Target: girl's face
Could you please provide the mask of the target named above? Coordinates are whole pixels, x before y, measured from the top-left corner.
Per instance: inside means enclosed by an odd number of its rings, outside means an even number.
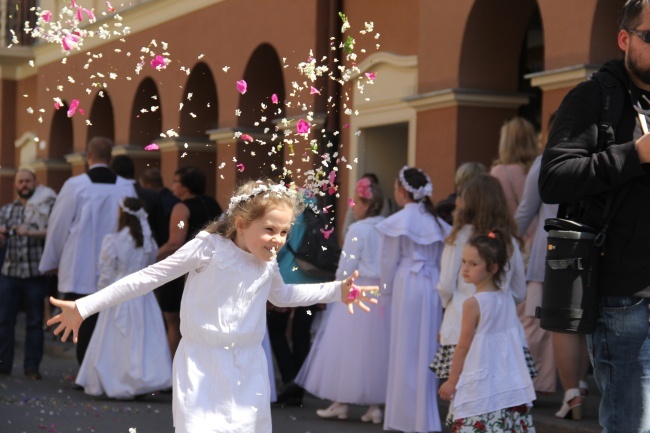
[[[269,261],[273,259],[279,250],[285,243],[294,217],[293,210],[286,206],[271,209],[262,217],[248,224],[241,219],[236,219],[236,223],[237,232],[235,238],[235,244],[243,250],[252,254],[256,257],[263,261]]]
[[[363,203],[358,194],[356,194],[354,200],[355,205],[352,208],[353,213],[356,221],[362,220],[362,219],[366,218],[370,203]]]
[[[467,245],[463,250],[461,271],[463,279],[466,283],[473,284],[478,288],[492,281],[492,277],[496,273],[496,269],[490,270],[488,270],[485,260],[480,256],[477,248]],[[496,265],[492,267],[496,268]]]

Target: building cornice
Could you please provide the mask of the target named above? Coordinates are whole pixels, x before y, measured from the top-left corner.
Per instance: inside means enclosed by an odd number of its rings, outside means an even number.
[[[491,108],[516,108],[529,102],[529,98],[526,94],[516,93],[498,92],[474,89],[454,88],[449,88],[408,97],[403,99],[407,104],[418,111],[425,111],[455,106]]]
[[[601,66],[590,64],[581,64],[568,67],[528,74],[523,77],[529,79],[533,87],[538,87],[543,91],[574,87],[581,82],[589,78],[590,75],[598,70]]]

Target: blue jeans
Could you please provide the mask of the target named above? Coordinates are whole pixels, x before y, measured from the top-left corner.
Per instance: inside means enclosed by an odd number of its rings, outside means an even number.
[[[43,356],[44,335],[43,326],[44,300],[48,290],[48,277],[16,278],[0,275],[0,373],[11,374],[14,354],[16,317],[23,300],[26,317],[26,325],[24,362],[23,367],[25,372],[37,371]]]
[[[603,297],[600,301],[601,316],[598,320],[596,329],[593,334],[588,336],[589,349],[597,384],[602,394],[599,415],[599,421],[603,429],[603,433],[615,433],[624,432],[635,433],[650,432],[650,298],[628,297]]]

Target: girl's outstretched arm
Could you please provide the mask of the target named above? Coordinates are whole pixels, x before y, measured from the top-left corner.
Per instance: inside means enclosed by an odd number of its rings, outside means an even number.
[[[72,331],[73,337],[73,342],[77,344],[77,337],[78,331],[83,319],[76,306],[75,301],[66,301],[53,298],[55,297],[50,297],[49,299],[52,305],[60,308],[61,312],[47,321],[47,325],[50,326],[58,323],[58,325],[54,331],[54,335],[58,335],[63,331],[63,336],[61,337],[61,341],[65,342]]]
[[[378,300],[374,297],[368,297],[367,293],[376,293],[380,290],[378,286],[357,286],[353,284],[355,279],[358,277],[358,272],[356,269],[352,275],[341,283],[341,290],[342,302],[347,304],[350,314],[354,314],[354,304],[357,304],[364,311],[369,312],[370,309],[363,301],[373,304],[377,304]]]
[[[452,361],[452,365],[448,380],[440,387],[438,393],[441,399],[449,401],[454,397],[456,387],[463,369],[466,356],[472,343],[479,320],[480,314],[480,308],[478,302],[474,297],[471,297],[463,303],[461,331],[459,341],[454,351]]]

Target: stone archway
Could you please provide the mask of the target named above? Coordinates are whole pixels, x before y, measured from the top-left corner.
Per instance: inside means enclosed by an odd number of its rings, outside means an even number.
[[[114,142],[115,136],[114,114],[111,99],[109,95],[105,90],[101,90],[96,94],[91,107],[89,118],[90,123],[87,128],[87,143],[92,137],[100,136],[108,138]]]
[[[217,91],[213,75],[207,64],[200,62],[192,68],[191,73],[186,83],[180,116],[180,126],[179,133],[181,137],[186,138],[190,137],[203,139],[207,141],[208,137],[206,131],[218,128],[218,106]]]
[[[54,111],[50,130],[49,141],[49,147],[47,153],[48,159],[64,159],[65,155],[72,153],[74,140],[72,118],[68,117],[67,113],[68,109],[68,104],[64,101],[61,107]]]
[[[160,137],[162,129],[161,100],[157,88],[153,80],[149,76],[140,83],[135,95],[131,111],[131,124],[129,134],[129,144],[140,147],[146,146],[154,140]]]

